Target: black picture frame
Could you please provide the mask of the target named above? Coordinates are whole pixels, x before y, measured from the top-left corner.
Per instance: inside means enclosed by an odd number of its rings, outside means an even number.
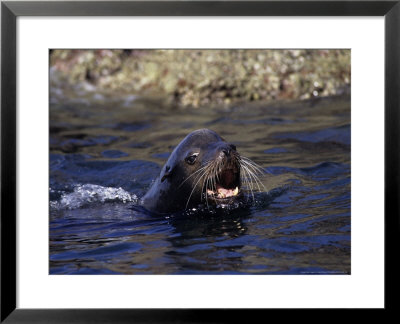
[[[390,265],[398,254],[398,245],[394,239],[398,237],[400,228],[399,213],[400,200],[399,187],[400,70],[400,0],[392,1],[381,1],[130,1],[126,2],[98,1],[83,2],[44,1],[2,1],[1,6],[1,199],[1,322],[10,323],[77,323],[178,322],[232,322],[242,315],[250,319],[263,318],[266,310],[222,309],[204,310],[184,309],[16,309],[16,203],[16,126],[16,19],[20,16],[384,16],[385,22],[385,310],[395,310],[396,306],[395,298],[399,282],[396,265]]]

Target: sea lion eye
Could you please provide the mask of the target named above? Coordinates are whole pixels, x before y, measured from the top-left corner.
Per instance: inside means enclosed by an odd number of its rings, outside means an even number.
[[[194,164],[195,161],[199,153],[195,153],[193,154],[192,154],[185,158],[185,161],[189,164],[191,165]]]

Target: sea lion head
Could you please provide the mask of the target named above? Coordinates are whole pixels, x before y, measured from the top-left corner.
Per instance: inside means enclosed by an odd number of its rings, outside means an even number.
[[[195,208],[200,205],[207,206],[218,204],[231,204],[241,196],[242,172],[245,162],[238,152],[235,145],[227,142],[214,131],[207,129],[199,129],[188,134],[173,151],[161,171],[160,175],[142,200],[144,206],[151,210],[159,212],[171,212]]]

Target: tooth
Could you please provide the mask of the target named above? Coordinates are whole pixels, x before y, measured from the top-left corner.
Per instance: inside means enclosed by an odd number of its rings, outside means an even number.
[[[238,193],[238,188],[237,186],[233,192],[233,194],[235,197]]]

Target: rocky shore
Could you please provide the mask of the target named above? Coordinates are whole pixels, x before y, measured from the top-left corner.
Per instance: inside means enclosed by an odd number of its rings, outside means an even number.
[[[168,102],[182,106],[190,106],[199,107],[228,104],[243,101],[267,101],[283,99],[306,99],[341,94],[349,92],[351,79],[350,50],[258,50],[50,50],[50,67],[60,75],[67,82],[73,85],[84,82],[91,84],[101,91],[119,94],[129,94],[143,96],[156,96],[165,97]]]

